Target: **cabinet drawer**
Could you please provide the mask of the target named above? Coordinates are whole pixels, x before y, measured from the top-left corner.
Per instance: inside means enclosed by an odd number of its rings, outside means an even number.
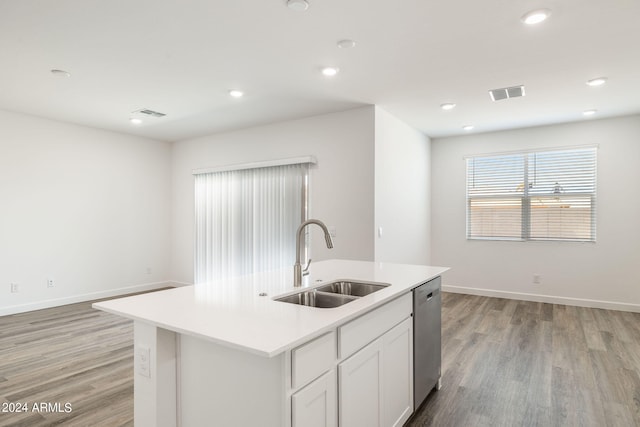
[[[332,331],[303,345],[292,350],[292,388],[295,389],[301,387],[330,369],[334,364],[336,357],[336,333]]]
[[[339,354],[339,359],[344,359],[377,338],[412,314],[412,293],[410,292],[338,328],[339,338],[338,348]]]

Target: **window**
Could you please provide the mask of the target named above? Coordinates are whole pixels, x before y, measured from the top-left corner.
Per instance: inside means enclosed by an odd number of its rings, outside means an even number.
[[[595,241],[596,231],[596,147],[583,147],[579,148],[525,152],[466,157],[467,179],[467,239],[526,240]]]
[[[278,269],[294,264],[295,258],[295,232],[307,215],[308,167],[310,160],[306,162],[263,167],[252,165],[249,169],[195,171],[195,284],[219,279]]]

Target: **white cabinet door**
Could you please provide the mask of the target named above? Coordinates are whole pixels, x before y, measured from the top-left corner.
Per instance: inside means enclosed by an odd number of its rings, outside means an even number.
[[[413,411],[413,372],[412,357],[413,335],[412,331],[413,327],[412,319],[408,318],[388,332],[382,337],[383,367],[383,426],[402,426],[411,415]]]
[[[407,318],[376,340],[359,351],[339,365],[339,427],[382,427],[401,426],[411,415],[413,411],[412,319]]]
[[[378,339],[365,347],[339,365],[339,427],[382,427],[382,340]]]
[[[333,427],[337,426],[336,375],[335,370],[331,370],[299,391],[292,395],[292,427]]]

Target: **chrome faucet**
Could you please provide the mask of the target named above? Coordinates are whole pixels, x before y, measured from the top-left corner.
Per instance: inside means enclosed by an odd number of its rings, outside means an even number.
[[[302,283],[302,278],[303,270],[301,264],[301,243],[303,230],[308,225],[315,224],[321,227],[324,233],[326,244],[329,249],[333,248],[333,244],[331,236],[327,227],[322,221],[315,219],[311,219],[302,223],[298,228],[296,236],[296,261],[294,265],[294,287],[300,287]],[[311,261],[309,260],[304,270],[307,270]]]

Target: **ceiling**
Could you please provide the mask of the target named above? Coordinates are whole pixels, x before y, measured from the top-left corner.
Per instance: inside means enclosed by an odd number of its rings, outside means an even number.
[[[640,113],[640,0],[309,0],[310,7],[304,12],[293,11],[281,0],[0,0],[0,49],[3,65],[0,69],[0,109],[13,111],[166,141],[170,141],[375,104],[433,138],[461,134],[463,124],[476,126],[470,133],[582,120],[582,110],[598,109],[590,119]],[[487,90],[524,84],[526,96],[493,102]],[[535,26],[524,25],[520,19],[525,12],[543,7],[553,11],[548,20]],[[140,126],[129,123],[131,112],[145,108],[165,113],[165,118],[146,118]],[[328,65],[339,67],[340,71],[333,79],[322,76],[320,68]],[[584,82],[600,76],[609,77],[605,86],[589,87]],[[357,45],[350,49],[336,47],[340,39],[353,39]],[[228,90],[238,88],[246,93],[241,99],[229,97]],[[70,77],[53,76],[50,69],[68,70]],[[454,102],[458,107],[450,111],[440,110],[441,103]]]

